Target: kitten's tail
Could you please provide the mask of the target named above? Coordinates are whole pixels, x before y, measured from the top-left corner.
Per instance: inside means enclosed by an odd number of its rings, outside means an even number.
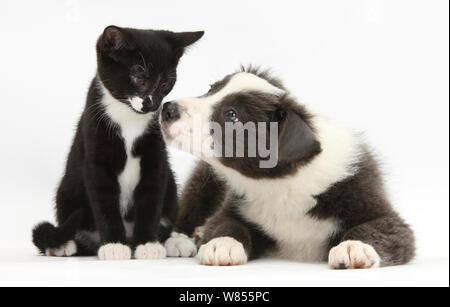
[[[61,246],[70,240],[74,240],[76,232],[80,225],[82,220],[83,210],[79,208],[77,211],[73,212],[65,222],[57,227],[48,222],[44,222],[37,224],[34,228],[32,232],[32,240],[34,244],[39,250],[41,253],[45,254],[46,249],[51,248],[57,248]]]

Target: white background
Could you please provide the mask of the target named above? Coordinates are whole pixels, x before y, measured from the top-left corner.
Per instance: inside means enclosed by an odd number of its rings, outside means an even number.
[[[449,223],[449,4],[448,0],[420,1],[403,0],[303,1],[95,1],[3,1],[0,5],[0,104],[0,284],[22,283],[78,284],[85,281],[94,284],[105,281],[117,283],[136,282],[151,285],[248,285],[448,285]],[[76,123],[82,110],[87,89],[96,69],[94,42],[108,24],[141,28],[168,29],[176,31],[205,30],[207,35],[181,60],[178,83],[169,98],[203,94],[212,82],[237,69],[240,64],[254,63],[273,70],[299,99],[310,107],[364,131],[383,162],[390,195],[395,206],[412,226],[417,236],[418,256],[411,265],[369,271],[329,272],[325,264],[303,264],[273,260],[261,260],[238,268],[207,268],[197,265],[194,259],[170,259],[158,261],[103,263],[93,258],[77,259],[40,258],[30,241],[31,227],[40,220],[53,220],[53,204],[54,192],[62,173]],[[184,153],[172,152],[173,166],[182,184],[194,161]]]

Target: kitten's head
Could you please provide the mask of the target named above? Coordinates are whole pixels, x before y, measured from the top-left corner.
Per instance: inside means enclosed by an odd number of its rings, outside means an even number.
[[[126,28],[122,28],[115,26],[108,26],[98,40],[97,45],[98,76],[103,84],[109,91],[113,97],[126,104],[135,112],[144,114],[158,110],[162,100],[172,89],[176,80],[176,68],[180,58],[183,54],[186,47],[192,44],[201,38],[205,32],[184,32],[178,33],[159,30],[142,30]]]

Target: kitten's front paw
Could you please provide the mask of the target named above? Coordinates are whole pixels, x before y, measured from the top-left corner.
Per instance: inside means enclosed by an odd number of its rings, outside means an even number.
[[[247,263],[247,256],[243,246],[240,242],[230,237],[220,237],[212,240],[205,244],[201,246],[198,252],[198,257],[200,264],[207,265],[222,266],[235,265],[239,265]]]
[[[172,257],[194,257],[197,253],[197,248],[192,239],[190,239],[187,235],[179,233],[173,232],[171,237],[167,239],[164,245],[167,252],[167,256]]]
[[[335,269],[347,269],[368,268],[372,268],[379,267],[380,263],[380,257],[372,246],[364,243],[360,241],[352,241],[348,240],[341,243],[335,247],[332,248],[329,253],[329,260],[328,260],[330,268]]]
[[[47,248],[45,251],[45,255],[47,256],[64,257],[68,257],[73,255],[77,253],[77,246],[75,242],[76,241],[71,240],[69,241],[63,245],[57,248]]]
[[[98,252],[98,256],[100,260],[127,260],[131,259],[131,251],[130,247],[127,246],[119,243],[109,243],[111,244],[106,244],[100,247],[99,251]]]
[[[166,250],[159,242],[151,243],[150,242],[143,245],[141,245],[137,246],[135,253],[135,258],[140,260],[155,259],[161,259],[166,257]]]

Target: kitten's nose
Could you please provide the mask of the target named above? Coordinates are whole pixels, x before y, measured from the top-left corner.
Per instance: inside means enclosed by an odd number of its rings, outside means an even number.
[[[162,114],[162,120],[165,122],[170,122],[178,120],[180,117],[179,107],[177,103],[172,101],[173,102],[168,102],[163,105]]]
[[[145,97],[142,103],[142,112],[146,113],[149,112],[153,112],[157,110],[159,108],[160,104],[156,102],[149,96]]]

